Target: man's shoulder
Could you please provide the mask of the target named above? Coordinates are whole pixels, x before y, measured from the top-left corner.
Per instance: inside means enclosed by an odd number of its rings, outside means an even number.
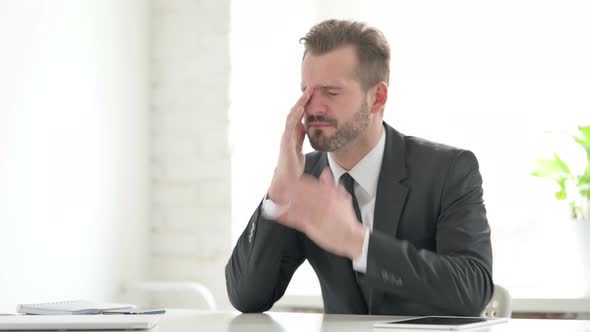
[[[472,152],[466,149],[414,136],[403,136],[402,140],[403,150],[403,163],[407,176],[416,188],[437,188],[444,185],[448,176],[463,177],[473,171],[477,171],[479,168],[478,160]],[[393,159],[397,158],[394,154]]]
[[[406,135],[398,131],[386,123],[384,123],[385,128],[388,136],[387,140],[390,145],[391,152],[402,153],[408,156],[418,156],[423,155],[438,156],[442,157],[457,154],[464,150],[464,149],[416,136]]]
[[[414,136],[405,136],[405,144],[407,152],[416,153],[441,154],[439,155],[455,154],[459,152],[464,149],[450,145],[434,141],[420,137]]]
[[[430,165],[434,167],[444,164],[453,163],[463,161],[469,163],[478,163],[474,153],[464,148],[454,146],[414,136],[405,136],[404,138],[405,144],[406,162],[410,164]]]

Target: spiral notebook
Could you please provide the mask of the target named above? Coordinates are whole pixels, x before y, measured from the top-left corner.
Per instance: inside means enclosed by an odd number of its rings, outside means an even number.
[[[81,300],[72,300],[74,301],[51,302],[47,303],[25,304],[21,304],[17,306],[17,312],[23,314],[46,315],[79,315],[100,314],[105,311],[117,309],[134,309],[136,305],[125,304],[103,303]]]

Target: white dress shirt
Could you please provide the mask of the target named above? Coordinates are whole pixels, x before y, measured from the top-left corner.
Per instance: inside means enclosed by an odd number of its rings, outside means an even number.
[[[351,177],[355,180],[354,191],[359,207],[363,223],[366,228],[362,251],[361,255],[352,261],[353,269],[358,272],[365,273],[366,271],[369,240],[369,235],[373,228],[376,196],[379,176],[384,153],[386,135],[383,129],[380,139],[373,149],[366,155],[348,172],[334,161],[331,153],[328,153],[328,163],[336,183],[344,173],[349,173]],[[279,207],[269,199],[265,199],[262,208],[262,212],[265,218],[270,219],[275,219],[289,206]]]

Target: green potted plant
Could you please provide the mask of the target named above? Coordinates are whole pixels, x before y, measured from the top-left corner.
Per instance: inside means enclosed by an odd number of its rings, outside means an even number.
[[[537,161],[537,170],[531,175],[553,181],[557,184],[558,190],[554,193],[557,200],[567,200],[570,208],[571,218],[578,220],[583,220],[590,221],[590,125],[578,127],[579,134],[572,136],[573,140],[583,148],[586,154],[586,160],[587,162],[582,174],[574,174],[566,162],[562,159],[558,153],[554,152],[552,158],[539,158]]]
[[[576,252],[572,253],[577,261],[576,265],[579,272],[580,282],[580,295],[590,298],[590,245],[590,125],[578,127],[578,133],[572,136],[575,143],[582,147],[586,155],[586,164],[582,172],[573,172],[571,168],[558,153],[553,152],[553,158],[537,158],[537,170],[532,175],[552,181],[557,184],[556,199],[569,202],[570,218],[576,222],[562,223],[560,227],[563,235],[567,236],[566,241],[573,241],[573,247],[577,248]]]

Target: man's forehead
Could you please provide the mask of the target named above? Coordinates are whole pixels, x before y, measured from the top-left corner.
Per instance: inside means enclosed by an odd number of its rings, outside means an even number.
[[[326,89],[331,88],[342,88],[351,84],[352,81],[357,79],[357,66],[356,55],[351,48],[343,47],[321,55],[306,54],[301,69],[301,86],[304,90],[308,86]]]

